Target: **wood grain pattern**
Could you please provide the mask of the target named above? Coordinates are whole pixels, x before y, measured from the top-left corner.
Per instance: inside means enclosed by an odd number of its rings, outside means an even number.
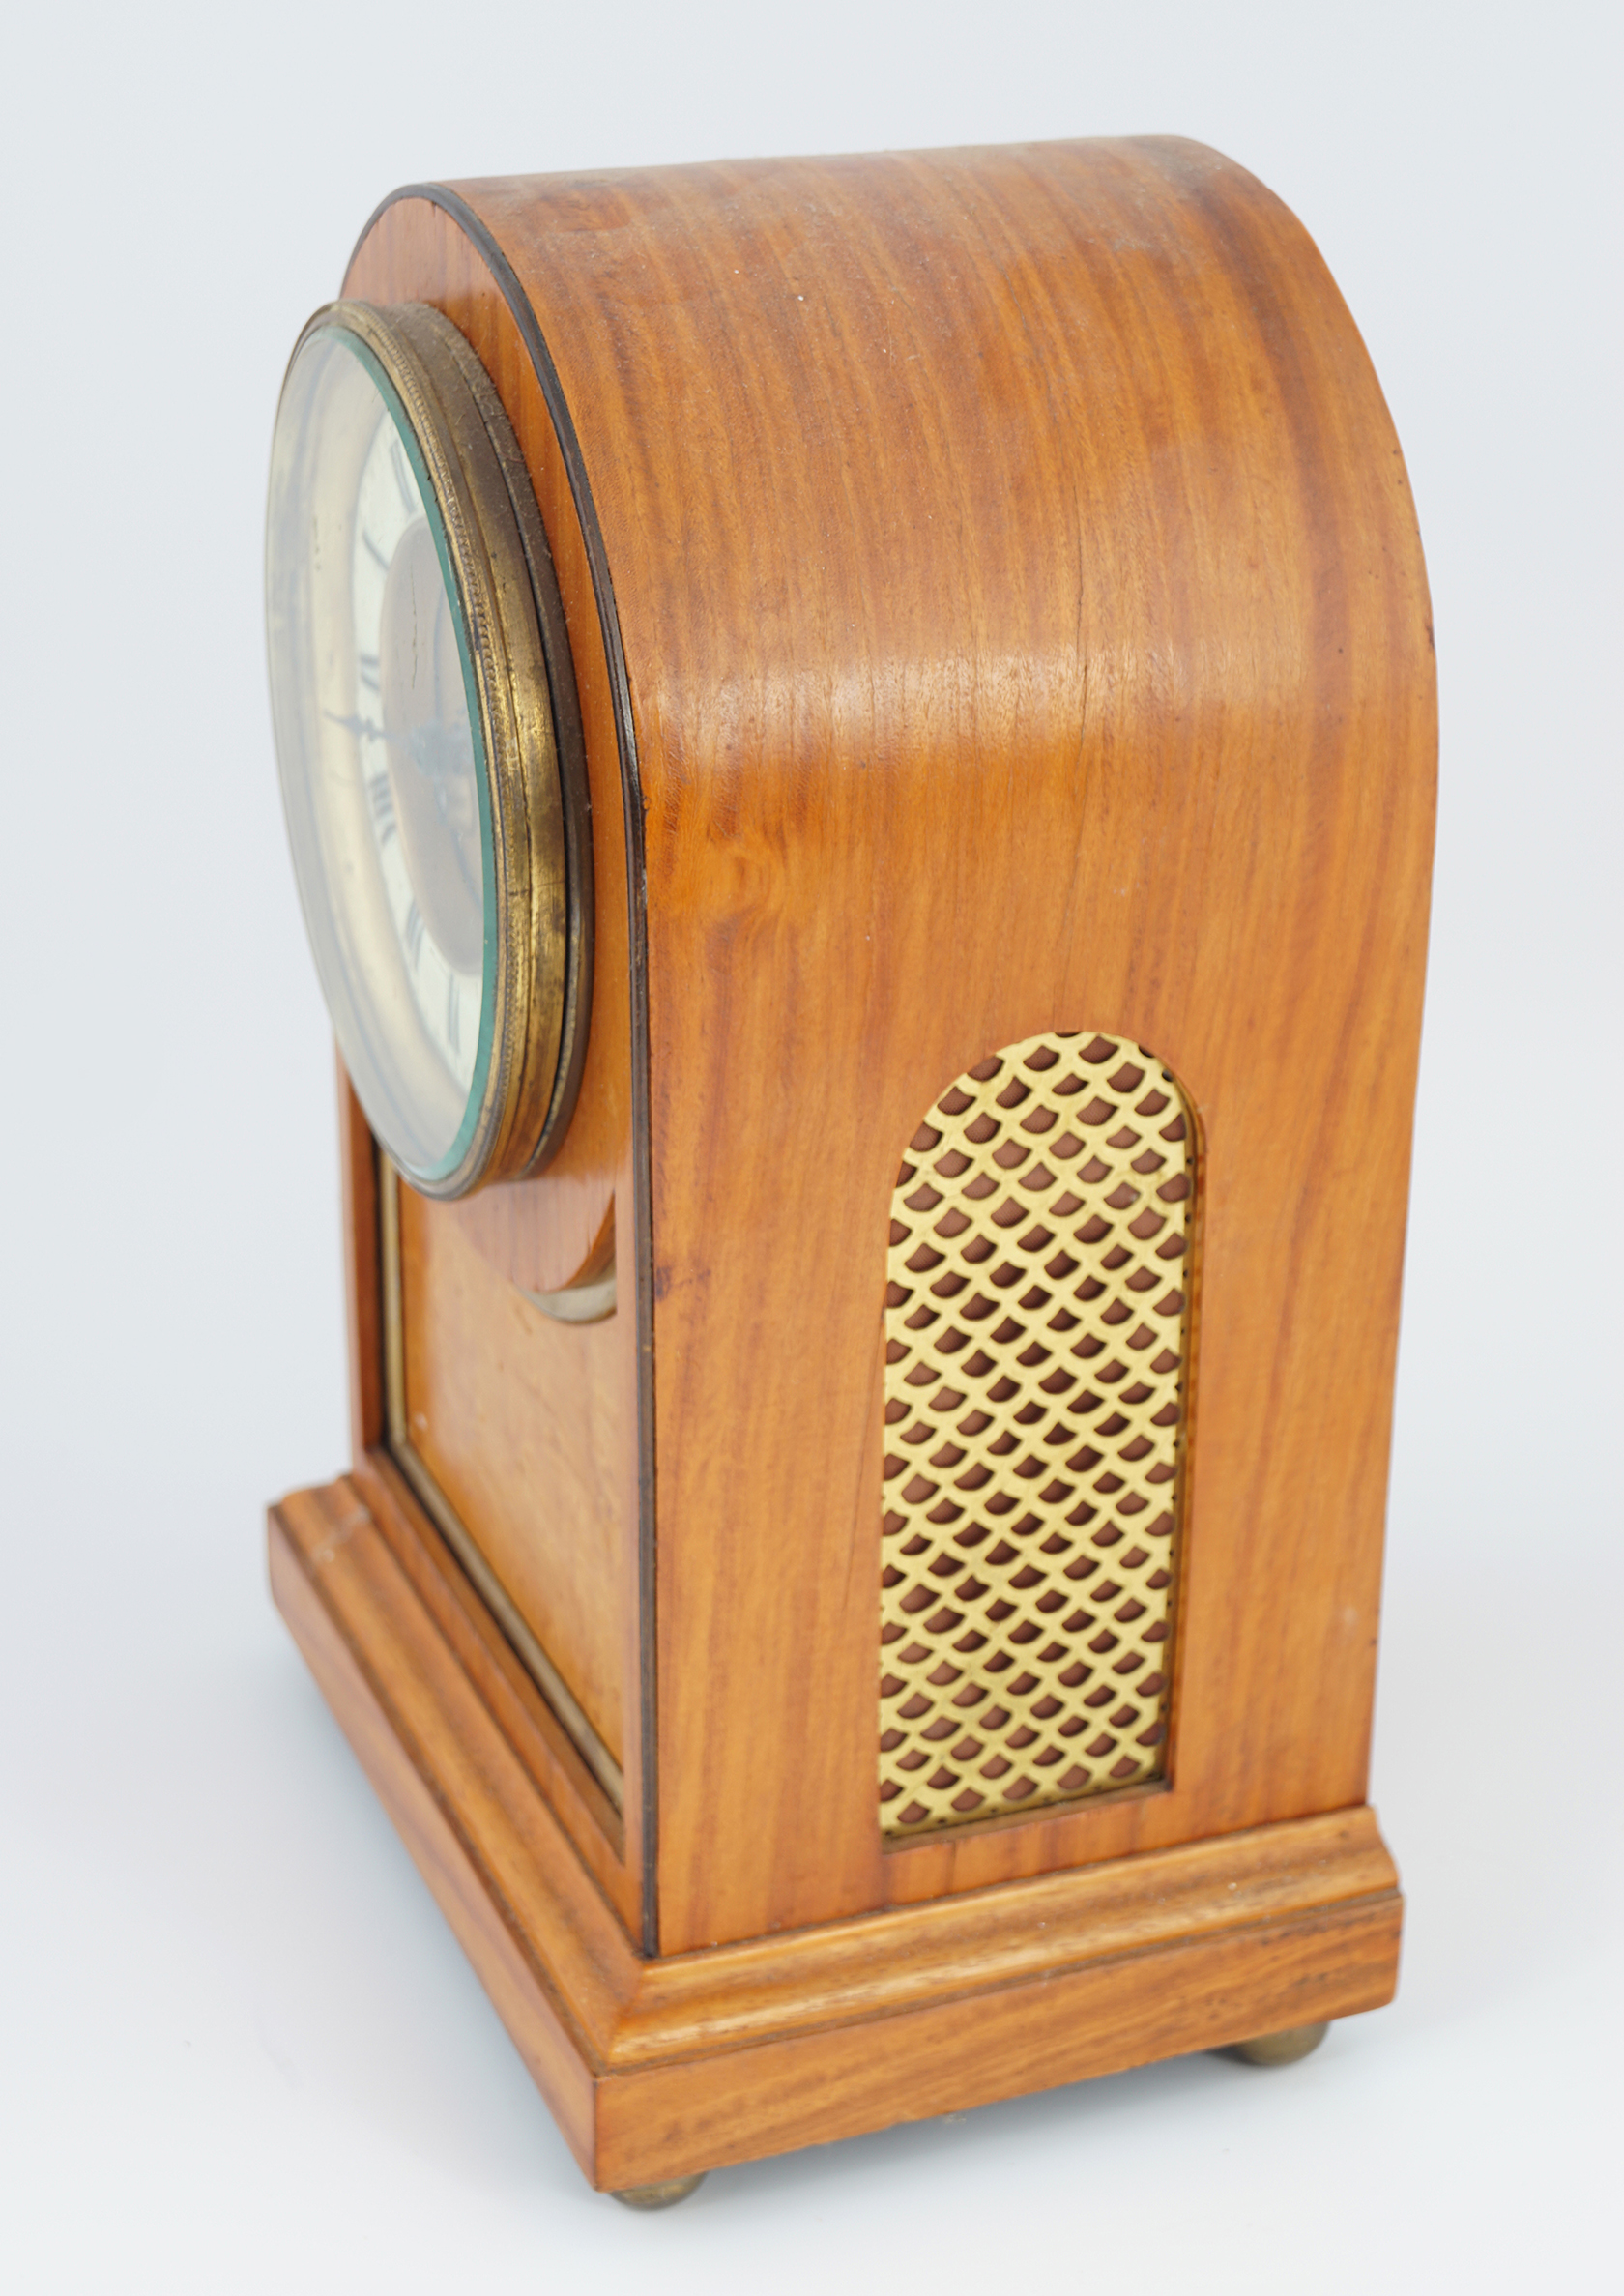
[[[385,208],[356,252],[348,292],[447,309],[492,372],[534,474],[575,651],[594,810],[598,982],[579,1117],[541,1180],[411,1214],[409,1380],[439,1465],[492,1543],[525,1540],[536,1485],[592,1482],[602,1509],[591,1613],[601,1698],[622,1698],[624,1835],[376,1446],[376,1235],[364,1141],[348,1132],[356,1476],[276,1512],[272,1571],[293,1631],[591,2176],[628,2185],[1378,2005],[1393,1989],[1401,1901],[1364,1795],[1432,830],[1436,710],[1426,581],[1398,443],[1352,322],[1302,226],[1243,170],[1194,144],[1153,140],[514,180],[463,186],[464,221],[429,194]],[[891,1184],[921,1110],[992,1048],[1072,1028],[1145,1043],[1179,1076],[1199,1129],[1193,1349],[1170,1774],[1164,1786],[884,1847],[874,1797],[884,1253]],[[553,1421],[579,1388],[484,1277],[551,1290],[603,1249],[609,1220],[651,1242],[587,1381],[605,1406],[593,1440]],[[612,577],[607,605],[525,337],[533,314],[557,367]],[[568,1574],[532,1539],[533,1600],[558,1605]],[[633,1013],[648,995],[647,1137]],[[615,717],[614,647],[624,647],[631,722]],[[653,1851],[659,1954],[641,1887]]]
[[[417,201],[405,210],[387,210],[357,250],[344,282],[344,294],[376,302],[431,301],[460,327],[489,372],[525,453],[553,558],[576,676],[591,790],[594,888],[594,992],[586,1063],[577,1107],[566,1139],[542,1179],[493,1186],[441,1211],[445,1217],[520,1289],[544,1292],[563,1288],[600,1257],[618,1188],[630,1195],[629,969],[626,886],[620,775],[608,678],[585,549],[557,442],[533,368],[500,292],[472,245],[441,211]]]
[[[351,1476],[390,1552],[492,1716],[542,1793],[590,1874],[617,1910],[630,1934],[640,1932],[641,1878],[626,1859],[624,1819],[471,1583],[460,1569],[405,1476],[387,1453],[377,1451],[359,1464]]]
[[[712,2059],[662,2065],[603,2080],[597,2090],[594,2182],[609,2190],[789,2150],[1096,2077],[1262,2033],[1358,2013],[1391,1998],[1401,1912],[1396,1897],[1237,1933],[1195,1936],[1138,1954],[1053,1971],[995,1994],[942,1999],[858,2026],[773,2041]]]
[[[548,1804],[407,1578],[353,1481],[293,1497],[271,1514],[271,1567],[275,1595],[335,1713],[591,2178],[608,2189],[680,2174],[1381,2004],[1393,1989],[1400,1908],[1393,1871],[1368,1810],[1358,1809],[696,1955],[643,1961],[570,1849]]]
[[[626,1663],[636,1625],[624,1614],[628,1588],[622,1563],[626,1526],[636,1522],[634,1399],[621,1376],[621,1334],[614,1319],[582,1327],[554,1323],[478,1253],[458,1224],[436,1217],[440,1208],[402,1186],[400,1215],[405,1386],[409,1439],[618,1762],[636,1729],[637,1674]]]
[[[1150,140],[494,182],[460,188],[521,278],[558,362],[613,567],[647,805],[658,1569],[659,1940],[678,1951],[1348,1806],[1363,1798],[1432,831],[1436,706],[1425,576],[1399,446],[1358,335],[1307,233],[1254,178],[1200,146]],[[887,1201],[903,1142],[944,1082],[998,1044],[1078,1026],[1135,1037],[1174,1067],[1197,1107],[1205,1180],[1172,1782],[1169,1788],[883,1851],[872,1798],[882,1264]],[[440,211],[408,201],[385,214],[354,275],[456,307],[471,257]]]
[[[574,1863],[544,1800],[522,1786],[519,1764],[420,1605],[353,1484],[300,1496],[271,1513],[270,1580],[278,1608],[420,1871],[454,1928],[577,2158],[589,2166],[592,2156],[592,2081],[578,2023],[551,1971],[543,1975],[523,1934],[504,1916],[507,1895],[524,1887],[525,1864]],[[591,1949],[579,1965],[566,1962],[559,1974],[582,1998],[590,1995]],[[504,1831],[490,1821],[499,1814],[521,1821]],[[613,1917],[603,1905],[600,1925],[613,1928]]]
[[[596,1340],[598,1394],[626,1429],[626,1450],[604,1468],[619,1491],[613,1521],[601,1526],[616,1581],[603,1612],[619,1622],[620,1645],[612,1671],[622,1697],[619,1730],[604,1731],[624,1771],[624,1833],[616,1819],[615,1903],[639,1934],[652,1922],[645,1893],[648,1802],[644,1757],[646,1675],[641,1556],[643,1463],[638,1418],[639,1381],[647,1354],[635,1308],[636,1146],[632,1137],[631,968],[627,840],[613,696],[588,554],[557,436],[534,366],[501,288],[478,249],[442,210],[418,199],[383,211],[355,252],[343,291],[382,303],[427,299],[451,317],[478,352],[501,397],[526,458],[554,562],[575,671],[592,802],[594,885],[594,991],[591,1031],[577,1109],[566,1140],[542,1178],[486,1189],[456,1205],[420,1206],[417,1218],[472,1245],[504,1281],[526,1291],[554,1291],[601,1266],[611,1247],[622,1256],[623,1304]],[[450,1322],[434,1333],[436,1349],[484,1361],[484,1379],[494,1375],[479,1329]],[[598,1873],[604,1845],[581,1849]],[[592,1798],[569,1805],[572,1827]],[[616,1200],[627,1208],[617,1244]]]
[[[353,1480],[380,1536],[519,1758],[547,1799],[574,1848],[631,1933],[642,1929],[641,1867],[627,1860],[624,1822],[384,1447],[386,1439],[377,1159],[365,1119],[339,1064],[340,1134],[346,1245],[345,1286],[350,1323]]]

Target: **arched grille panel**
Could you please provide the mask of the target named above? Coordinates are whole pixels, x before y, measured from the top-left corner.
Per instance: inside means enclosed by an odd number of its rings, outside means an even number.
[[[1037,1035],[989,1057],[944,1091],[912,1141],[893,1194],[886,1291],[880,1790],[883,1831],[892,1838],[1146,1783],[1165,1769],[1187,1349],[1190,1228],[1195,1176],[1193,1125],[1178,1083],[1151,1054],[1122,1038],[1080,1032]]]

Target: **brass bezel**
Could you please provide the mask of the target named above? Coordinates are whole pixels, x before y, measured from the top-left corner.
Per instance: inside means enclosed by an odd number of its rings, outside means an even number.
[[[575,681],[552,561],[522,451],[490,378],[465,338],[444,314],[421,303],[386,306],[342,300],[312,314],[293,357],[313,333],[340,330],[356,337],[387,376],[409,424],[433,495],[466,633],[487,778],[496,938],[491,1048],[480,1098],[463,1154],[449,1174],[408,1178],[425,1196],[446,1199],[541,1170],[559,1147],[573,1111],[584,1058],[591,1001],[592,885],[590,810]]]

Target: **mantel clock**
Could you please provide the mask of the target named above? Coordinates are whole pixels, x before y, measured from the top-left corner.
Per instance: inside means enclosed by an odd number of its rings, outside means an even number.
[[[1389,1427],[1429,889],[1436,719],[1426,577],[1402,458],[1368,356],[1314,244],[1253,177],[1196,144],[1149,139],[419,186],[385,202],[292,354],[274,440],[266,581],[276,748],[299,892],[340,1052],[353,1445],[349,1473],[271,1512],[272,1584],[304,1655],[594,2184],[647,2205],[681,2195],[708,2168],[1202,2048],[1283,2060],[1394,1988],[1402,1902],[1366,1793]]]

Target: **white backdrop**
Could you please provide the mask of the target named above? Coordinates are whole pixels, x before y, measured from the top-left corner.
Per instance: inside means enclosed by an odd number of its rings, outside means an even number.
[[[292,0],[240,12],[156,5],[16,10],[0,37],[7,235],[3,336],[5,759],[0,845],[3,1469],[0,2259],[20,2290],[853,2289],[992,2286],[1425,2291],[1607,2284],[1619,2050],[1618,938],[1619,16],[1607,0],[963,5],[961,0],[579,7]],[[1406,450],[1433,577],[1443,689],[1443,803],[1406,1312],[1374,1792],[1411,1899],[1402,1995],[1290,2074],[1200,2058],[717,2176],[679,2213],[639,2220],[591,2195],[269,1607],[261,1567],[263,1500],[344,1457],[334,1132],[328,1032],[300,922],[275,791],[260,636],[260,527],[270,428],[284,358],[379,195],[407,179],[710,157],[1147,131],[1204,138],[1255,169],[1315,232],[1366,334]]]

